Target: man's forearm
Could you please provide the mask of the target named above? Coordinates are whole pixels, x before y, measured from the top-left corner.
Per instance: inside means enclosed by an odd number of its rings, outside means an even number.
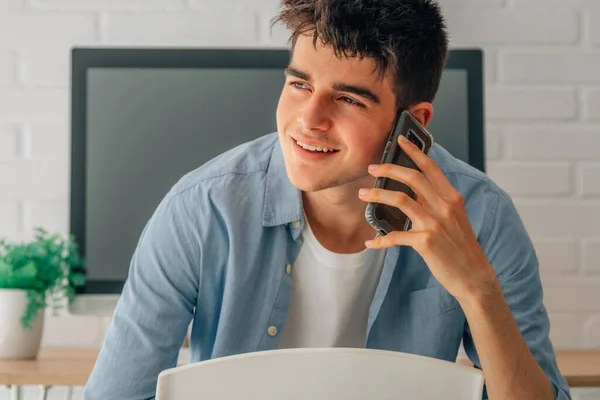
[[[477,293],[460,302],[467,319],[486,381],[487,392],[490,400],[529,399],[538,399],[543,400],[555,399],[551,384],[533,356],[522,336],[501,291],[499,287],[486,293]]]

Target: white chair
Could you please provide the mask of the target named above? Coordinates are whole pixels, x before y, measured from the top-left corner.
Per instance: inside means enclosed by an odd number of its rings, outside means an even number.
[[[156,400],[243,400],[257,399],[264,400],[323,400],[354,399],[399,400],[403,399],[436,400],[442,399],[481,400],[484,381],[483,374],[477,369],[445,361],[408,354],[381,350],[336,348],[311,348],[307,349],[291,349],[256,352],[214,359],[165,370],[158,377]]]

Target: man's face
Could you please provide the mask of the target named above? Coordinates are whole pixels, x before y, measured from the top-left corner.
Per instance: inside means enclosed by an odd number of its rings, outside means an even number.
[[[288,176],[292,184],[300,190],[311,192],[344,185],[360,180],[370,180],[367,170],[368,164],[380,162],[381,155],[396,114],[391,74],[387,73],[384,79],[378,79],[374,60],[337,58],[331,47],[318,43],[315,50],[311,37],[301,35],[297,40],[292,59],[286,73],[286,81],[278,104],[277,115],[277,125]]]

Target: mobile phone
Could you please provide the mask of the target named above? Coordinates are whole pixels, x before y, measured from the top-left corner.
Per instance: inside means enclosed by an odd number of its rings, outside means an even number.
[[[417,166],[399,146],[398,139],[400,135],[404,136],[428,156],[433,147],[434,141],[433,136],[406,110],[398,113],[383,153],[381,164],[386,164],[390,163],[420,171]],[[366,206],[365,217],[369,223],[381,236],[386,235],[394,231],[406,231],[411,220],[398,208],[378,203],[371,202]],[[384,177],[378,177],[373,188],[404,192],[413,199],[417,198],[415,192],[406,184]]]

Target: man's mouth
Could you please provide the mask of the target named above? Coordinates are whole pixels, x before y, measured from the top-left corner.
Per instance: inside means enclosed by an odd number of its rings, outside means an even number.
[[[311,146],[307,144],[301,142],[297,140],[293,139],[299,147],[301,147],[306,150],[313,152],[331,153],[339,151],[340,150],[327,148],[325,147],[316,146]]]

